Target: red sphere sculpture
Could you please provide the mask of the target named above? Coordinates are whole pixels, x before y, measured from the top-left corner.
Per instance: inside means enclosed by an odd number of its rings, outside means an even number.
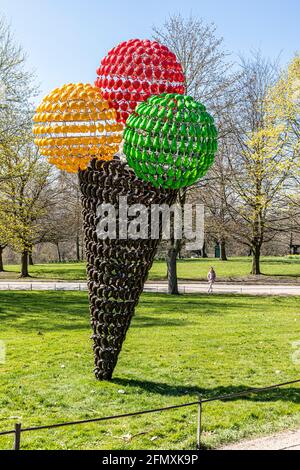
[[[165,46],[155,41],[134,39],[121,43],[112,49],[102,61],[100,66],[97,70],[98,77],[95,82],[95,85],[100,88],[103,98],[109,101],[117,112],[117,121],[125,123],[128,117],[135,109],[138,103],[147,100],[149,96],[165,93],[175,93],[184,94],[185,90],[184,82],[185,80],[182,68],[175,55]]]

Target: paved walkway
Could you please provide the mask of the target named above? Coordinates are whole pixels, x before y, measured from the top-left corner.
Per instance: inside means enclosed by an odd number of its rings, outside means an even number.
[[[239,443],[226,446],[221,448],[220,450],[300,450],[300,429],[295,431],[288,431],[277,434],[272,436],[255,439],[246,441],[242,441]]]
[[[300,295],[300,285],[290,285],[286,284],[278,285],[247,284],[237,283],[216,283],[214,287],[214,294],[233,294],[256,295]],[[0,290],[28,290],[83,291],[87,290],[87,286],[86,282],[67,281],[18,281],[12,281],[6,280],[4,281],[0,281]],[[194,282],[179,282],[179,291],[182,293],[207,293],[207,283],[192,281]],[[147,282],[144,289],[145,292],[152,292],[163,293],[167,292],[167,283],[163,281],[157,282]]]

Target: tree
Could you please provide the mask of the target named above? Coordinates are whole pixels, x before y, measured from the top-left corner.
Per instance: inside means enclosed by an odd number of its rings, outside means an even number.
[[[0,242],[0,272],[3,272],[4,270],[3,256],[3,252],[7,245],[2,242]]]
[[[2,163],[5,162],[8,172],[13,171],[13,166],[18,166],[20,170],[19,175],[2,182],[0,189],[0,199],[2,210],[4,216],[5,230],[10,245],[17,251],[21,252],[21,277],[28,277],[28,258],[40,229],[39,220],[42,216],[51,202],[45,195],[50,183],[50,166],[42,160],[36,148],[30,140],[31,136],[28,136],[28,139],[10,146],[9,152],[5,153],[2,148],[0,155]]]
[[[0,272],[4,272],[4,270],[3,253],[8,244],[8,238],[6,228],[6,216],[4,211],[2,205],[0,205]]]
[[[298,189],[300,181],[300,56],[296,55],[287,68],[281,75],[279,80],[270,91],[269,98],[270,110],[273,114],[274,119],[280,124],[281,123],[287,128],[289,145],[290,152],[295,156],[295,163],[293,171],[293,179],[290,185],[288,194],[289,202],[292,208],[296,209],[296,213],[298,217],[294,217],[295,223],[299,217],[300,202],[300,198]]]
[[[2,202],[5,200],[1,207],[0,222],[0,233],[1,243],[0,264],[2,264],[2,253],[4,248],[11,239],[12,232],[9,234],[7,229],[12,220],[12,212],[6,214],[5,209],[8,200],[4,195],[11,180],[15,179],[14,186],[25,175],[22,173],[24,169],[22,158],[15,159],[17,150],[24,156],[23,151],[31,138],[31,125],[32,107],[30,101],[36,92],[33,81],[34,75],[30,72],[25,70],[26,57],[21,48],[15,42],[9,27],[4,19],[0,17],[0,195]]]
[[[0,18],[0,146],[7,145],[15,138],[19,135],[20,131],[25,129],[29,131],[31,124],[31,103],[30,101],[37,91],[34,85],[34,74],[25,70],[26,57],[20,46],[16,45],[12,34],[9,27],[3,18]],[[4,175],[0,164],[0,181],[7,178],[11,175],[5,174]]]
[[[66,204],[66,219],[68,222],[68,228],[67,233],[69,233],[69,238],[74,240],[75,244],[76,252],[76,261],[82,261],[83,243],[83,224],[82,215],[81,194],[77,175],[69,174],[64,172],[61,176],[61,185],[64,189],[64,197]]]
[[[282,212],[286,203],[286,191],[294,161],[294,153],[289,149],[288,126],[283,121],[279,122],[272,110],[272,104],[270,100],[270,91],[276,83],[278,76],[276,65],[264,59],[260,53],[256,53],[250,59],[242,61],[243,74],[240,79],[241,98],[236,107],[232,120],[232,127],[235,131],[228,152],[228,160],[231,171],[227,184],[233,189],[237,196],[233,203],[227,199],[227,205],[232,221],[232,235],[241,243],[245,244],[250,248],[253,260],[251,274],[257,275],[261,273],[260,264],[261,249],[263,244],[273,239],[284,217]]]
[[[4,272],[3,256],[3,252],[6,246],[7,245],[4,245],[0,244],[0,272]]]
[[[288,127],[290,142],[293,152],[297,154],[299,164],[300,142],[300,56],[296,55],[292,62],[288,66],[287,70],[282,73],[279,79],[271,89],[269,95],[270,107],[270,112],[273,112],[273,116],[281,123],[285,123]]]
[[[233,103],[232,87],[236,80],[235,76],[230,74],[231,64],[227,62],[227,56],[222,47],[223,39],[217,37],[215,24],[205,24],[203,20],[192,16],[185,18],[180,15],[172,15],[165,23],[162,28],[153,27],[154,38],[162,42],[174,52],[182,66],[186,79],[185,85],[187,93],[197,101],[201,101],[220,123],[221,117]],[[169,294],[178,294],[176,266],[176,261],[182,246],[182,241],[172,238],[167,254]],[[183,208],[188,192],[194,187],[179,191],[178,202]],[[226,132],[225,127],[222,132]]]
[[[235,206],[236,196],[230,184],[227,184],[230,180],[231,171],[227,156],[228,151],[226,138],[220,139],[218,155],[215,162],[208,175],[203,181],[199,183],[197,190],[198,198],[204,205],[206,213],[206,221],[205,226],[206,232],[220,247],[220,259],[227,262],[227,253],[226,248],[229,238],[231,238],[232,224],[231,216],[228,211],[228,204]]]
[[[62,259],[60,246],[62,242],[70,241],[75,243],[76,261],[81,261],[83,257],[83,230],[82,213],[81,198],[77,175],[60,172],[54,182],[52,190],[54,193],[51,198],[55,203],[50,212],[45,213],[42,222],[42,228],[39,240],[41,242],[49,242],[55,245],[57,249],[58,259],[60,263]]]

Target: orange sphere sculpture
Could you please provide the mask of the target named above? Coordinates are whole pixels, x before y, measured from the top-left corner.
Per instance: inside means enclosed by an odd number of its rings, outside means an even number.
[[[35,136],[35,143],[39,147],[41,154],[47,157],[49,162],[56,165],[59,169],[74,173],[80,169],[86,169],[91,159],[96,158],[100,160],[111,160],[118,151],[122,140],[123,125],[116,122],[116,112],[102,96],[98,88],[89,84],[68,84],[54,90],[45,97],[37,109],[34,118],[33,132]]]

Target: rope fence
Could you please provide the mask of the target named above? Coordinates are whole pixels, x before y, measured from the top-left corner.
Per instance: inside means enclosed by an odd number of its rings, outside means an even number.
[[[216,397],[206,398],[202,398],[199,396],[198,400],[182,404],[158,408],[139,411],[135,412],[89,419],[74,421],[31,427],[22,427],[22,423],[15,423],[15,429],[4,431],[0,431],[0,436],[9,435],[14,434],[14,443],[13,450],[20,450],[21,446],[21,434],[27,432],[71,426],[90,423],[94,423],[131,417],[160,412],[195,406],[198,405],[197,424],[197,450],[201,449],[202,420],[203,410],[203,405],[217,401],[225,401],[253,394],[258,394],[262,392],[277,389],[289,385],[300,383],[300,379],[277,384],[259,388],[252,388],[239,392],[231,394],[220,395]]]

